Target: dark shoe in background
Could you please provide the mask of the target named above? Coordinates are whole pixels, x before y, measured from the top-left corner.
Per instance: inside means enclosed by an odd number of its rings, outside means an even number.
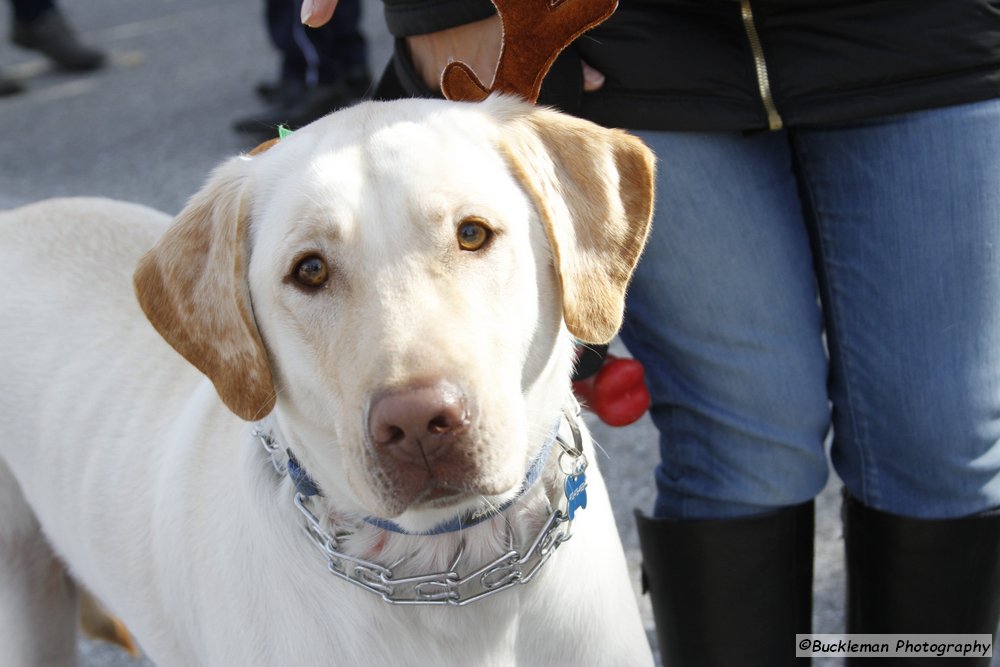
[[[12,79],[0,76],[0,97],[4,97],[20,93],[24,90],[24,86],[19,81]]]
[[[96,70],[105,65],[105,54],[80,42],[75,32],[61,13],[54,9],[47,12],[37,19],[28,23],[14,22],[11,37],[13,43],[23,48],[40,52],[50,59],[60,68],[68,71],[81,72]]]
[[[343,80],[328,84],[321,84],[313,88],[307,88],[296,82],[280,82],[272,84],[259,84],[255,91],[263,98],[273,100],[272,106],[262,111],[236,120],[232,126],[236,132],[267,137],[275,136],[277,127],[281,125],[294,130],[336,110],[357,102],[366,94],[370,85],[370,79],[366,73],[349,76]]]
[[[255,88],[256,93],[266,104],[271,105],[285,104],[302,95],[305,91],[305,85],[300,81],[288,79],[278,79],[274,81],[262,81],[257,84]]]

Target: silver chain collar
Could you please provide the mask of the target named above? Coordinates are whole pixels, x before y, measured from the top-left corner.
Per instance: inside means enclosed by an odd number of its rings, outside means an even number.
[[[395,577],[392,570],[404,563],[405,558],[388,567],[340,551],[340,543],[353,533],[349,531],[331,533],[325,529],[311,508],[312,498],[296,492],[292,501],[304,520],[303,529],[311,542],[327,560],[327,568],[330,573],[361,588],[380,596],[385,602],[396,605],[443,605],[464,606],[516,586],[529,583],[560,545],[571,537],[572,512],[557,508],[552,511],[523,554],[513,547],[514,538],[508,525],[508,550],[489,563],[463,576],[457,573],[464,555],[464,540],[460,545],[448,571],[404,577]],[[559,435],[556,440],[562,449],[559,460],[560,470],[570,479],[581,479],[588,464],[580,442],[578,426],[574,417],[566,415],[575,436],[573,446],[567,445]],[[264,430],[256,427],[253,432],[268,454],[277,473],[282,476],[289,474],[280,445]],[[574,495],[586,487],[582,478]],[[564,457],[570,457],[569,465],[564,464]]]

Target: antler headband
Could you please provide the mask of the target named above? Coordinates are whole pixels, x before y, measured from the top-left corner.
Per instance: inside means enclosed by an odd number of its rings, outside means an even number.
[[[501,50],[492,85],[488,88],[483,85],[469,66],[459,61],[450,62],[442,74],[441,87],[446,99],[458,101],[482,101],[492,92],[513,93],[521,96],[531,102],[536,102],[543,79],[558,55],[580,35],[609,18],[617,6],[617,0],[492,0],[500,16],[503,34]]]

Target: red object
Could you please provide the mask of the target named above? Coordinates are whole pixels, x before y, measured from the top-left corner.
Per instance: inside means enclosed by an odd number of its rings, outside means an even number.
[[[591,377],[573,382],[573,389],[578,398],[605,423],[612,426],[624,426],[639,420],[650,406],[650,396],[644,380],[644,370],[640,362],[634,359],[616,357],[609,354],[598,372]]]

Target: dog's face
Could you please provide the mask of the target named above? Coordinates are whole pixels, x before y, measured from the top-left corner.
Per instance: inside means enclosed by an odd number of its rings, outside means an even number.
[[[553,427],[565,397],[573,353],[569,331],[587,342],[605,342],[620,324],[624,288],[644,242],[651,211],[652,158],[634,138],[507,99],[493,98],[478,105],[416,101],[362,105],[327,117],[299,131],[260,155],[235,159],[222,167],[138,268],[135,285],[144,310],[166,339],[213,380],[224,402],[243,419],[260,419],[274,408],[282,430],[304,467],[339,508],[395,519],[407,528],[419,529],[480,503],[483,496],[498,501],[518,488],[528,463]]]

